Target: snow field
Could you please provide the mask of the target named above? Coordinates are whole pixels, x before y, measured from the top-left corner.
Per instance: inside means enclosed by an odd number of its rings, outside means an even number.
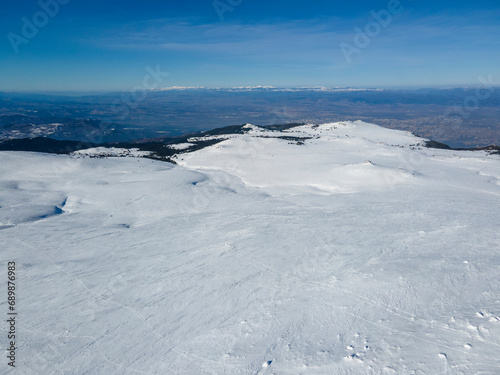
[[[0,229],[3,263],[16,260],[19,276],[19,343],[17,372],[28,374],[495,374],[500,365],[500,269],[499,240],[500,164],[498,156],[479,153],[426,149],[419,146],[420,138],[358,122],[298,127],[285,132],[291,137],[310,136],[301,146],[290,140],[272,138],[258,128],[193,153],[178,155],[178,165],[138,158],[91,159],[15,152],[0,152]]]

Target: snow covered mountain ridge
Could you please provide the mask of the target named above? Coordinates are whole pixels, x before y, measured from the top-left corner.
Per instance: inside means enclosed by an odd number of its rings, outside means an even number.
[[[76,151],[72,155],[85,157],[122,156],[147,156],[159,159],[166,150],[169,154],[168,160],[191,169],[208,169],[221,170],[242,179],[246,184],[255,187],[278,187],[290,190],[331,193],[345,193],[368,189],[377,190],[391,188],[394,184],[402,183],[423,173],[419,169],[423,167],[425,156],[434,154],[438,151],[432,149],[425,151],[429,140],[415,136],[409,132],[392,130],[359,121],[317,125],[307,124],[276,130],[248,124],[223,130],[221,135],[216,131],[204,135],[189,137],[184,141],[162,146],[160,152],[119,149],[94,148]],[[437,153],[444,155],[455,155],[452,151]]]
[[[250,125],[189,136],[170,144],[140,145],[78,149],[62,155],[0,150],[0,233],[2,241],[2,263],[15,261],[22,287],[18,291],[19,315],[16,370],[3,367],[5,374],[42,374],[336,374],[451,374],[494,375],[500,367],[500,259],[498,252],[500,241],[500,157],[493,153],[427,148],[428,141],[405,132],[386,129],[361,122],[303,125],[272,130]],[[150,158],[170,157],[176,164]],[[0,335],[8,337],[5,324]],[[0,304],[7,309],[5,297]]]
[[[200,151],[175,155],[171,158],[182,166],[199,169],[206,168],[222,170],[240,178],[249,185],[259,187],[275,186],[300,189],[307,186],[311,190],[327,192],[349,192],[368,186],[375,187],[404,180],[412,177],[412,172],[403,165],[402,155],[398,148],[425,148],[425,141],[406,132],[388,130],[375,125],[359,122],[351,123],[346,122],[318,125],[305,125],[279,131],[268,130],[251,125],[243,126],[245,134],[224,136],[225,140]]]
[[[353,137],[367,132],[368,136],[379,142],[389,141],[397,134],[411,134],[407,132],[390,131],[386,129],[359,121],[317,125],[307,124],[294,124],[261,126],[249,125],[234,125],[203,132],[167,138],[142,139],[127,142],[99,143],[54,139],[42,137],[13,139],[0,141],[0,150],[19,151],[30,151],[67,154],[77,151],[88,150],[77,154],[95,157],[118,156],[142,156],[162,160],[174,162],[177,155],[196,151],[231,138],[237,138],[244,134],[248,137],[273,138],[284,140],[296,141],[298,145],[303,145],[305,140],[322,138],[327,141],[336,138],[349,137],[349,131]],[[437,148],[451,149],[448,145],[416,137],[416,145]],[[500,153],[500,147],[495,146],[467,150],[487,151],[491,153]]]

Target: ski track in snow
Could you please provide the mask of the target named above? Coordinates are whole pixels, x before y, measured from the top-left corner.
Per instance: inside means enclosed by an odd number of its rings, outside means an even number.
[[[139,158],[86,159],[77,157],[0,151],[0,234],[3,266],[13,259],[18,265],[18,367],[14,372],[3,365],[6,373],[39,374],[476,374],[495,374],[500,365],[500,264],[499,245],[500,157],[486,153],[422,148],[423,140],[408,133],[357,122],[295,127],[278,133],[247,125],[248,134],[227,136],[226,140],[201,150],[177,156],[178,166]],[[1,337],[6,337],[6,326],[2,326]]]

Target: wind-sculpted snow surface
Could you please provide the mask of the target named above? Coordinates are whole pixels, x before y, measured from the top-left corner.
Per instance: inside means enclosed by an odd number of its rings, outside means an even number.
[[[500,218],[500,157],[483,152],[454,151],[423,148],[424,140],[409,134],[358,122],[295,127],[278,133],[250,126],[246,134],[227,135],[221,142],[197,151],[177,155],[177,165],[141,158],[88,158],[17,152],[0,152],[0,229],[4,273],[10,260],[17,262],[18,292],[18,332],[16,369],[9,369],[6,357],[0,365],[1,373],[40,374],[485,374],[497,374],[500,367]],[[7,325],[2,325],[0,347],[7,345]],[[3,312],[8,308],[4,297],[1,304]]]

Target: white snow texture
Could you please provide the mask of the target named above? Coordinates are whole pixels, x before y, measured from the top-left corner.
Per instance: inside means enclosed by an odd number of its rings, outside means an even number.
[[[123,155],[123,151],[104,152],[100,149],[68,156],[18,152],[0,152],[0,212],[1,270],[6,284],[7,262],[16,261],[17,287],[17,369],[10,369],[5,353],[0,360],[1,374],[450,374],[498,374],[500,366],[500,157],[482,152],[441,150],[422,147],[424,140],[406,132],[390,130],[360,121],[319,125],[305,125],[278,133],[249,125],[247,134],[228,135],[218,144],[176,157],[177,165],[138,157],[118,158],[82,158],[81,155]],[[1,328],[0,347],[5,352],[7,341],[7,301],[5,289],[0,304],[5,318]]]

